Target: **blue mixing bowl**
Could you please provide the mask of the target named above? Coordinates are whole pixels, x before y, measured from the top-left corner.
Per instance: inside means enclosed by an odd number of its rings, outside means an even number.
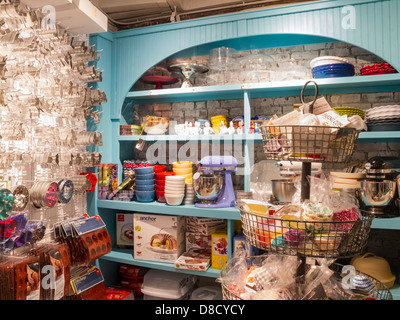
[[[154,191],[155,189],[155,184],[151,184],[153,185],[136,185],[135,188],[136,191]]]
[[[154,179],[155,173],[154,175],[154,171],[153,173],[145,174],[135,174],[135,178],[136,182],[139,180],[149,180]]]
[[[148,180],[144,179],[146,180],[135,180],[135,182],[136,186],[143,185],[154,185],[155,183],[155,179],[146,179]]]
[[[154,200],[155,195],[155,191],[141,191],[135,190],[135,193],[137,201],[142,202],[150,202]]]
[[[141,175],[146,174],[154,173],[154,167],[152,166],[150,167],[139,167],[134,169],[136,175],[139,174]]]

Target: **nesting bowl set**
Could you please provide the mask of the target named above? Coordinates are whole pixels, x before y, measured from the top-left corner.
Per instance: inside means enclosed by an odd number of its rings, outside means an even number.
[[[193,176],[192,161],[177,161],[172,163],[173,169],[173,176],[165,176],[165,187],[164,192],[166,203],[170,205],[193,204],[194,202],[193,180]]]
[[[155,196],[155,181],[154,177],[155,177],[154,166],[149,166],[147,167],[139,167],[134,169],[135,173],[135,192],[136,200],[140,202],[150,202],[154,200]]]
[[[332,56],[324,56],[313,59],[310,63],[312,70],[312,75],[314,79],[323,78],[344,77],[351,76],[355,76],[355,70],[353,65],[346,59],[340,57]]]
[[[166,176],[165,183],[164,196],[165,194],[166,203],[170,205],[181,205],[185,196],[185,177],[183,176],[173,176],[169,175],[171,176]]]
[[[156,197],[157,201],[162,203],[166,203],[165,193],[165,189],[166,177],[169,176],[174,176],[174,172],[160,171],[162,172],[159,172],[155,173],[155,189]]]

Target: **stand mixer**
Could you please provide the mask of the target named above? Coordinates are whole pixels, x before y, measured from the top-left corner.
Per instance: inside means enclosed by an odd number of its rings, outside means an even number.
[[[371,214],[390,216],[396,215],[399,208],[399,194],[397,184],[400,184],[400,159],[393,157],[372,157],[365,165],[366,178],[360,182],[360,189],[357,190],[357,195],[360,202],[360,208]]]
[[[237,160],[231,156],[206,156],[199,161],[198,166],[198,171],[193,176],[193,188],[198,201],[195,205],[196,207],[209,208],[222,208],[235,206],[235,195],[232,180],[231,173],[237,171]]]

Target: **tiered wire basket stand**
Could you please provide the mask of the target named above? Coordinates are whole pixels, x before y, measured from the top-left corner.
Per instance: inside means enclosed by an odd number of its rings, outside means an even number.
[[[307,257],[336,259],[353,257],[360,254],[365,250],[374,216],[363,214],[361,218],[348,219],[344,221],[303,220],[299,221],[290,218],[290,212],[298,212],[300,206],[293,204],[282,207],[287,212],[279,217],[262,215],[252,212],[244,205],[238,205],[241,215],[243,232],[249,244],[269,253],[292,255],[298,256],[302,262],[297,275],[304,274],[305,262]],[[351,128],[342,128],[325,126],[281,125],[264,125],[260,127],[262,135],[264,152],[267,159],[281,161],[302,161],[301,186],[301,203],[310,199],[310,179],[312,162],[335,163],[346,163],[350,162],[358,137],[358,130]],[[376,279],[372,279],[380,289],[380,299],[392,299],[389,290]],[[310,114],[318,95],[318,85],[313,81],[308,81],[304,86],[300,96],[304,105],[304,90],[309,83],[313,83],[315,88],[314,100],[310,105]],[[222,283],[224,299],[241,299],[232,292]],[[229,271],[230,263],[222,270],[221,277]],[[284,235],[289,232],[293,235],[288,242]]]

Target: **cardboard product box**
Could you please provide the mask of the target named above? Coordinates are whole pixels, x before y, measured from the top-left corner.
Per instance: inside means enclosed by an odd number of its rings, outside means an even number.
[[[187,224],[198,225],[213,225],[225,222],[225,220],[224,219],[210,218],[206,218],[190,217],[186,217]]]
[[[175,268],[181,269],[201,271],[207,271],[210,265],[211,259],[211,249],[195,249],[193,248],[183,253],[175,262]]]
[[[228,242],[227,231],[225,230],[221,230],[214,232],[212,235],[212,267],[215,269],[221,269],[226,265],[228,258]]]
[[[116,244],[118,247],[125,248],[132,248],[134,243],[133,241],[134,239],[133,218],[133,214],[120,213],[116,213]]]
[[[260,250],[257,248],[249,244],[243,234],[239,234],[233,237],[233,254],[234,256],[238,256],[242,254],[246,257],[255,256],[259,254]]]
[[[107,196],[111,193],[117,188],[118,184],[118,165],[116,164],[101,164],[99,167],[98,190],[98,198],[99,200],[103,200],[107,199]]]
[[[226,228],[226,219],[221,221],[214,222],[212,223],[192,224],[191,221],[187,221],[187,225],[186,227],[188,232],[192,232],[207,236],[207,235],[211,235],[213,232]]]
[[[185,216],[177,216],[159,215],[135,213],[134,216],[134,258],[140,260],[145,260],[166,262],[173,263],[185,250]]]
[[[211,249],[212,242],[211,241],[211,235],[204,235],[194,232],[188,232],[187,230],[186,235],[186,250],[188,250],[192,248],[205,249]]]

